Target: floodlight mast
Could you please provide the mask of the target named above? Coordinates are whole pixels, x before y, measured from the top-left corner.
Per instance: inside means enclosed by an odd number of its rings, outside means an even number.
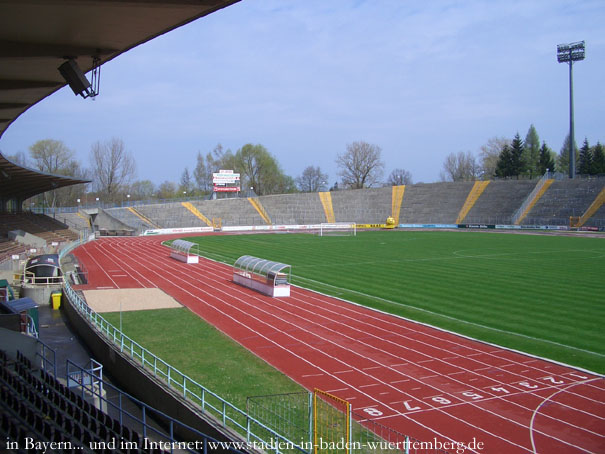
[[[570,109],[570,121],[569,144],[569,178],[573,179],[576,173],[575,166],[575,149],[574,126],[573,90],[573,73],[572,69],[574,61],[579,61],[585,59],[585,44],[584,40],[579,42],[557,45],[557,58],[559,63],[569,63]]]

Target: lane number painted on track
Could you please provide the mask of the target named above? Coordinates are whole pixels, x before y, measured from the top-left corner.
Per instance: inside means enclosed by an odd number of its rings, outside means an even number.
[[[500,392],[505,394],[509,394],[511,392],[506,389],[507,388],[501,387],[495,386],[497,387],[493,387],[489,388],[493,391],[498,392]]]
[[[479,394],[471,391],[465,391],[467,392],[462,392],[462,394],[463,396],[471,398],[473,400],[477,400],[482,399],[485,397]]]
[[[548,381],[554,384],[563,384],[566,382],[562,380],[557,380],[556,378],[551,376],[546,376],[548,377],[543,377],[542,380]]]
[[[422,408],[417,406],[412,406],[412,405],[408,403],[411,401],[407,400],[405,401],[403,401],[404,406],[405,406],[407,411],[412,411],[419,410]]]
[[[375,417],[382,416],[383,414],[383,412],[375,408],[371,407],[367,407],[362,410],[370,416]]]

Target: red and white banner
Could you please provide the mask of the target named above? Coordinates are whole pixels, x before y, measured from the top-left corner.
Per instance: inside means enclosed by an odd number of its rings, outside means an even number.
[[[215,185],[213,189],[215,193],[216,192],[240,192],[241,189],[240,186],[225,187],[221,186],[217,186]]]

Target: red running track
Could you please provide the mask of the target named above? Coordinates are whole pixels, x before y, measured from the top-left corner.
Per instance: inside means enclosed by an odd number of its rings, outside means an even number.
[[[158,287],[254,353],[308,389],[319,388],[349,401],[357,412],[419,440],[468,443],[473,440],[483,443],[482,449],[465,448],[464,453],[498,454],[535,453],[544,454],[605,453],[605,381],[602,377],[472,340],[292,286],[290,298],[271,298],[232,283],[232,268],[202,258],[199,264],[184,264],[169,257],[170,250],[160,243],[170,237],[104,238],[77,248],[74,253],[89,271],[89,284],[83,289]]]

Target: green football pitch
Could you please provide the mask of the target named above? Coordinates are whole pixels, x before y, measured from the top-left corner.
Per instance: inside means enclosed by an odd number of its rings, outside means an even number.
[[[374,231],[358,232],[357,236],[321,237],[309,234],[254,234],[205,236],[187,240],[199,242],[200,255],[232,265],[240,255],[251,255],[292,265],[292,283],[301,286],[478,339],[603,373],[605,369],[605,344],[602,333],[605,322],[605,239],[546,235],[517,235],[501,233],[461,232]]]

